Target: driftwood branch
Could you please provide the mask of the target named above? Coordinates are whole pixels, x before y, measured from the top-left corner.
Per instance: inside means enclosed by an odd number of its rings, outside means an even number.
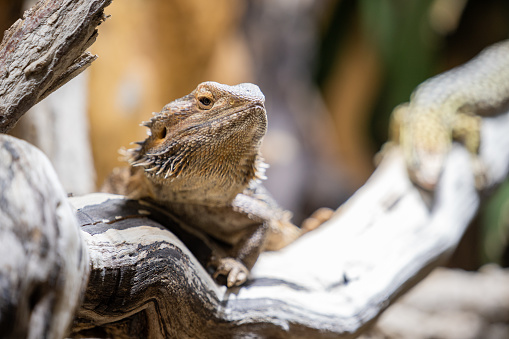
[[[88,279],[89,267],[88,253],[83,243],[76,218],[65,193],[49,161],[39,150],[27,143],[12,137],[0,134],[0,331],[2,338],[63,338],[67,333],[76,308],[80,303]],[[85,51],[94,41],[97,35],[96,28],[104,19],[103,10],[112,0],[56,0],[52,1],[40,1],[6,32],[0,46],[0,133],[9,131],[27,110],[86,68],[96,57]]]
[[[214,284],[204,267],[208,253],[206,240],[157,208],[146,203],[126,200],[122,196],[92,195],[73,199],[91,255],[92,274],[85,298],[74,325],[74,334],[125,337],[142,334],[149,337],[205,338],[227,336],[246,336],[308,338],[350,338],[362,333],[392,302],[450,256],[479,207],[480,199],[475,187],[470,156],[463,148],[457,145],[451,151],[431,208],[423,200],[420,193],[408,180],[403,160],[397,146],[389,151],[372,177],[336,214],[332,220],[281,251],[262,254],[252,272],[252,276],[246,286],[227,290]],[[487,170],[487,178],[493,188],[507,176],[509,165],[509,112],[483,121],[481,156]]]
[[[24,113],[34,105],[88,67],[96,57],[85,50],[95,41],[97,34],[96,28],[105,18],[103,10],[112,0],[56,0],[54,1],[40,1],[24,14],[24,18],[17,21],[5,34],[0,47],[0,133],[4,133],[10,130]]]
[[[81,300],[82,292],[86,286],[89,270],[88,257],[74,212],[69,203],[66,195],[50,163],[44,154],[29,144],[16,138],[0,134],[0,332],[2,338],[63,338],[67,331],[75,310]]]
[[[88,126],[88,107],[87,103],[88,95],[88,79],[87,74],[81,74],[70,81],[47,98],[29,110],[9,133],[11,135],[27,141],[41,150],[47,155],[53,166],[65,191],[79,196],[95,191],[95,172]]]

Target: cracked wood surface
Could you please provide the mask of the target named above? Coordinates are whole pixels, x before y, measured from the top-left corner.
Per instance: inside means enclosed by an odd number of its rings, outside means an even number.
[[[81,300],[89,275],[88,253],[81,237],[76,218],[57,176],[46,156],[30,144],[10,136],[0,134],[0,333],[3,338],[63,338],[67,333],[75,311]],[[103,10],[112,0],[54,0],[38,2],[6,32],[0,45],[0,133],[8,132],[27,110],[85,69],[96,57],[85,51],[94,41],[97,35],[96,27],[104,20]]]
[[[76,217],[56,174],[46,156],[40,151],[26,142],[7,135],[0,134],[0,330],[1,338],[64,338],[87,283],[89,269],[87,249],[81,237]]]
[[[112,0],[48,0],[38,2],[6,31],[0,47],[0,133],[8,132],[27,110],[88,67],[96,57],[85,50],[96,40],[97,34],[96,27],[105,20],[103,10]]]

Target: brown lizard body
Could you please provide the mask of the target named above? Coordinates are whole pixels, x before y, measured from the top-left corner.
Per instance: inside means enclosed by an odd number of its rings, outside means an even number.
[[[240,285],[246,281],[249,272],[263,249],[274,250],[284,247],[306,231],[315,227],[330,216],[330,210],[320,209],[306,222],[307,226],[301,230],[290,222],[291,213],[280,208],[261,184],[266,167],[260,154],[260,145],[267,128],[267,119],[263,94],[256,85],[248,84],[229,86],[213,82],[206,82],[198,85],[193,92],[168,104],[149,121],[143,124],[151,130],[146,140],[138,143],[140,147],[128,151],[128,160],[132,167],[125,193],[131,198],[151,198],[187,224],[199,229],[214,238],[232,246],[229,255],[214,257],[210,262],[216,269],[214,276],[226,275],[228,286]]]
[[[472,154],[477,187],[481,189],[485,185],[482,165],[477,158],[480,142],[480,134],[481,116],[494,115],[509,103],[509,40],[494,45],[486,49],[468,63],[436,76],[422,83],[412,94],[410,102],[399,106],[393,112],[391,129],[393,134],[392,139],[400,143],[402,148],[410,178],[418,185],[428,191],[433,191],[440,177],[443,164],[454,140],[462,142]]]

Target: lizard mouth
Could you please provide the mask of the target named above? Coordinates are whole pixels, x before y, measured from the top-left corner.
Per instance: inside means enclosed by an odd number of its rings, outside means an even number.
[[[229,114],[226,115],[228,116],[232,116],[230,115],[237,114],[243,112],[254,110],[261,110],[265,112],[265,107],[263,103],[255,103],[246,107],[240,108],[242,109],[237,109],[233,111]]]
[[[265,107],[263,103],[256,103],[251,105],[250,105],[241,109],[237,109],[223,116],[223,115],[217,118],[217,121],[221,121],[221,120],[226,118],[226,119],[230,118],[235,115],[237,115],[239,119],[246,118],[253,115],[257,115],[261,113],[266,116],[266,111]],[[216,119],[211,120],[216,122]]]
[[[253,123],[252,117],[258,117],[262,120],[261,125],[263,125],[265,131],[266,125],[266,111],[263,103],[256,103],[245,107],[232,110],[225,109],[217,112],[217,116],[211,117],[205,122],[200,122],[193,124],[173,135],[167,138],[177,140],[189,133],[194,133],[203,128],[211,128],[219,130],[221,134],[228,131],[224,130],[233,123],[245,124],[247,129],[251,128],[248,125]]]
[[[258,114],[266,112],[263,103],[257,103],[246,107],[232,111],[223,113],[225,111],[219,111],[217,116],[204,123],[202,122],[191,125],[171,135],[167,128],[161,130],[156,137],[157,141],[151,140],[153,145],[149,148],[155,149],[153,151],[149,151],[145,153],[148,156],[161,156],[169,152],[167,142],[170,140],[175,140],[175,144],[179,144],[178,140],[182,140],[186,136],[190,134],[195,134],[199,130],[207,127],[208,126],[219,128],[221,125],[225,125],[225,122],[234,120],[235,121],[240,121],[247,120],[253,110]],[[164,148],[160,150],[156,150],[159,148]],[[249,114],[242,114],[246,112]],[[148,138],[144,141],[147,142]]]
[[[187,144],[186,142],[190,137],[198,134],[200,130],[207,130],[211,128],[216,130],[218,137],[208,139],[205,144],[209,144],[211,149],[215,147],[214,143],[220,138],[226,138],[229,133],[225,132],[225,127],[231,126],[231,122],[238,122],[241,130],[253,131],[252,135],[248,139],[250,140],[262,138],[266,130],[266,112],[263,103],[255,103],[246,107],[227,112],[223,111],[219,111],[217,116],[204,123],[193,124],[171,135],[166,128],[156,141],[152,140],[149,142],[153,144],[143,151],[144,146],[138,150],[138,154],[132,160],[131,165],[145,167],[145,171],[159,175],[166,171],[165,178],[173,176],[182,170],[185,166],[185,159],[189,153],[201,146],[194,142]],[[250,118],[257,115],[261,120],[256,121]],[[209,131],[208,135],[214,134]]]

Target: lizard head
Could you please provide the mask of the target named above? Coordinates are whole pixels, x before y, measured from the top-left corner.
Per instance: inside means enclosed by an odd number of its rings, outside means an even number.
[[[142,124],[150,129],[149,135],[144,141],[137,143],[139,147],[130,151],[128,160],[132,166],[143,168],[146,176],[152,182],[172,191],[194,192],[194,199],[205,198],[209,195],[220,194],[233,197],[244,189],[252,179],[262,178],[265,167],[259,153],[259,148],[267,127],[267,119],[264,104],[265,98],[258,86],[251,84],[241,84],[234,86],[225,85],[214,82],[203,82],[193,92],[168,104],[149,121]]]

